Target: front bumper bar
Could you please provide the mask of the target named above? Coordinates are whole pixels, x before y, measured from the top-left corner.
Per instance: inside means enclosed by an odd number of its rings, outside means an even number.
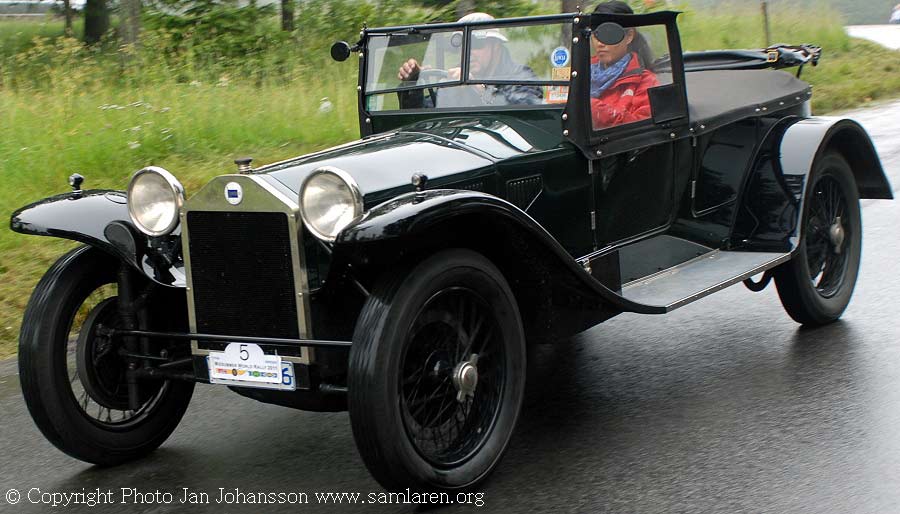
[[[353,342],[343,341],[275,338],[211,334],[149,331],[124,329],[102,326],[98,326],[97,334],[112,339],[130,338],[134,340],[161,339],[214,342],[223,343],[249,343],[267,346],[286,346],[349,350]],[[146,355],[122,348],[119,353],[137,363],[142,361],[144,365],[128,371],[133,378],[171,379],[208,383],[208,372],[206,358],[194,355],[188,358],[171,361],[165,357]],[[295,363],[294,367],[298,390],[310,390],[313,386],[308,365]],[[334,394],[346,394],[346,387],[324,384],[322,392]],[[184,370],[184,366],[193,367],[193,373]]]
[[[106,327],[102,334],[112,338],[132,336],[138,337],[183,340],[223,342],[236,342],[266,345],[292,345],[316,348],[328,348],[337,349],[350,347],[352,342],[346,341],[270,338],[260,337],[191,333],[163,332],[136,330],[125,330]]]

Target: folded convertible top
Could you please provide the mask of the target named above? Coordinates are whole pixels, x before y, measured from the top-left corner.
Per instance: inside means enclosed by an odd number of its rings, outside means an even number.
[[[695,131],[707,131],[746,117],[801,104],[810,98],[811,92],[809,84],[784,71],[764,70],[733,70],[717,71],[698,71],[685,74],[690,122]]]

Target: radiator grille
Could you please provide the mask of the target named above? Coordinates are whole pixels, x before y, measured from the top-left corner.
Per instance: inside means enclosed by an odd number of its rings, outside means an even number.
[[[192,211],[187,214],[193,299],[198,332],[204,333],[244,335],[278,338],[299,338],[296,300],[288,218],[285,213],[249,212],[218,212]]]

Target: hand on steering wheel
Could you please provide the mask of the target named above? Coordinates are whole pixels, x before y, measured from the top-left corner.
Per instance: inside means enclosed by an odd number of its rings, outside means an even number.
[[[414,81],[421,84],[426,84],[439,82],[448,77],[452,77],[452,70],[448,70],[431,68],[424,68],[414,59],[409,59],[402,65],[398,71],[398,79],[405,82],[410,82]]]

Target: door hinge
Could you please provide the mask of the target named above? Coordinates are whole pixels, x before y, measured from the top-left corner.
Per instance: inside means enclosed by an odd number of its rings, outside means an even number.
[[[595,211],[591,211],[590,215],[591,219],[591,229],[592,231],[596,230],[596,213]]]

